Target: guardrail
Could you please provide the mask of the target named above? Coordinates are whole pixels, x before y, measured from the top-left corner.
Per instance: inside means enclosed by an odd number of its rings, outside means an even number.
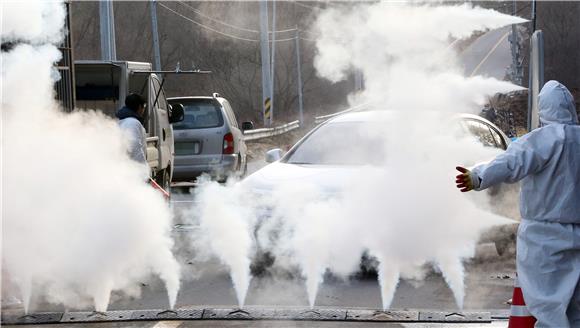
[[[315,117],[315,124],[320,124],[330,119],[341,115],[346,113],[355,111],[363,109],[369,104],[367,103],[363,103],[347,109],[331,114]]]
[[[244,133],[244,140],[247,141],[256,140],[283,134],[296,129],[300,127],[298,119],[296,120],[277,127],[271,128],[263,128],[251,130],[246,130]]]
[[[272,128],[263,128],[251,130],[246,130],[244,133],[244,141],[251,141],[283,134],[296,129],[300,127],[299,121],[297,120]],[[315,117],[315,124],[319,124],[327,120],[346,113],[363,109],[369,104],[367,103],[363,103],[336,113]]]

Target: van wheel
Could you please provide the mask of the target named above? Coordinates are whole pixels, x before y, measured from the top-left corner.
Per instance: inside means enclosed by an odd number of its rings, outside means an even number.
[[[171,180],[170,182],[169,171],[166,169],[159,171],[156,177],[156,181],[165,191],[170,192]]]

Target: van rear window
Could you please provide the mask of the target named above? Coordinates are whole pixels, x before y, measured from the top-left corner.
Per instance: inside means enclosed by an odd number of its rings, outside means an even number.
[[[184,108],[184,120],[173,124],[174,130],[198,129],[218,127],[222,126],[224,123],[223,117],[220,109],[212,100],[204,101],[195,101],[195,102],[179,100],[174,100],[169,103],[176,103],[178,102],[182,104]]]

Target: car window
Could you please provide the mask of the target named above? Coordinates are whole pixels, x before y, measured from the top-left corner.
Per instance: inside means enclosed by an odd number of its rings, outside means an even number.
[[[385,162],[385,145],[383,140],[378,136],[372,136],[369,132],[368,123],[352,122],[344,122],[342,123],[329,123],[322,126],[309,135],[304,141],[297,145],[291,153],[285,158],[284,162],[292,164],[311,164],[334,165],[379,165]]]
[[[468,131],[473,135],[485,146],[498,148],[502,148],[501,143],[496,143],[496,140],[489,127],[485,123],[474,120],[469,119],[464,121],[464,123]]]
[[[212,100],[197,100],[193,101],[181,100],[173,100],[174,103],[181,103],[184,108],[184,120],[173,124],[174,131],[175,130],[196,129],[211,128],[223,126],[224,122],[220,107]]]
[[[506,149],[508,148],[504,139],[500,134],[500,133],[490,126],[490,131],[495,141],[499,148]]]

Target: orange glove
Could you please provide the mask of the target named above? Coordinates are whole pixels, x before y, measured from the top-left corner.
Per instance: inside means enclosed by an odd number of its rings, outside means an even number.
[[[462,192],[467,192],[472,190],[478,188],[480,184],[479,177],[471,172],[471,171],[463,167],[457,166],[456,169],[462,173],[456,176],[456,184],[458,189]]]

